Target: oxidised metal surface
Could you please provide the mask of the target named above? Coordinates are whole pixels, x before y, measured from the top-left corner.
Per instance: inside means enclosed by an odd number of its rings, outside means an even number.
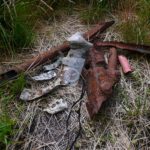
[[[96,27],[90,30],[84,34],[85,39],[89,40],[88,39],[91,41],[92,39],[92,41],[96,38],[98,33],[100,34],[100,33],[104,32],[104,31],[115,23],[115,21],[111,21],[107,22],[101,22],[96,25]]]
[[[97,42],[95,45],[95,47],[99,48],[103,46],[106,47],[116,47],[116,48],[128,50],[137,52],[141,53],[150,54],[150,46],[146,45],[141,45],[137,44],[139,45],[131,43],[126,43],[114,41],[110,41],[112,42]]]
[[[108,66],[106,64],[104,59],[104,55],[102,51],[100,51],[98,52],[95,48],[91,49],[89,56],[90,64],[90,68],[88,69],[87,70],[86,74],[85,74],[87,82],[87,88],[88,102],[86,103],[87,109],[91,118],[96,114],[97,114],[103,102],[108,99],[111,95],[112,93],[112,89],[113,85],[117,82],[119,78],[118,75],[119,74],[117,70],[117,52],[115,48],[111,48],[110,51],[110,55],[109,59]]]
[[[134,69],[132,69],[130,64],[129,63],[128,59],[123,55],[119,55],[118,58],[118,59],[120,63],[124,74],[128,74],[134,71],[132,70]]]

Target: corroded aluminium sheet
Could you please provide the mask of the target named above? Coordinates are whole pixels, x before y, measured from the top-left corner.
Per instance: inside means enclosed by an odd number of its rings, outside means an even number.
[[[38,75],[32,77],[30,78],[36,81],[40,81],[49,80],[55,77],[56,77],[56,72],[52,70],[45,73],[42,73]]]

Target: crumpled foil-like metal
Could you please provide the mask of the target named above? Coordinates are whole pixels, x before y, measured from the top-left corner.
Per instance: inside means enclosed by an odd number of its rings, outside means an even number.
[[[32,79],[36,81],[40,81],[49,80],[55,77],[56,77],[56,72],[52,70],[45,73],[42,73],[36,76],[31,77]]]
[[[31,89],[26,88],[25,87],[21,93],[20,98],[21,100],[28,101],[34,100],[41,97],[42,96],[47,94],[51,92],[60,86],[64,86],[62,85],[62,81],[59,77],[57,80],[46,83],[48,84],[44,87],[40,87],[36,89],[31,88]]]
[[[54,102],[49,103],[47,108],[43,109],[45,110],[42,110],[50,114],[55,114],[64,110],[68,108],[68,106],[67,102],[63,99],[62,98],[60,99],[56,99],[52,101]]]

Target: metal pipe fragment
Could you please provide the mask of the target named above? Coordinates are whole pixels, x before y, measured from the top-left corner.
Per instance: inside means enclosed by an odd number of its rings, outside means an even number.
[[[102,22],[98,23],[95,27],[83,34],[84,38],[87,40],[91,41],[92,40],[93,42],[94,38],[96,38],[96,35],[101,33],[104,32],[104,31],[115,23],[115,21],[110,21],[108,22]]]
[[[49,60],[50,60],[59,55],[60,51],[61,52],[69,51],[70,47],[69,49],[69,43],[65,43],[57,47],[52,48],[49,50],[41,53],[37,56],[31,59],[29,59],[25,62],[16,66],[7,72],[4,73],[0,75],[0,83],[4,80],[12,79],[12,78],[16,77],[19,73],[27,71],[32,69],[44,63]]]
[[[121,65],[122,69],[125,74],[128,74],[132,72],[134,70],[132,70],[128,60],[125,56],[121,55],[120,56],[119,54],[118,59]]]
[[[40,65],[53,58],[59,55],[60,52],[68,52],[70,48],[69,44],[65,42],[62,45],[52,48],[47,51],[41,53],[37,56],[33,58],[28,60],[22,64],[20,64],[16,66],[7,72],[4,73],[0,75],[0,83],[3,80],[11,79],[12,78],[19,74],[19,73],[30,70],[30,69],[34,68],[39,65]],[[114,21],[111,21],[107,22],[103,22],[98,24],[92,29],[83,34],[84,38],[91,41],[97,33],[101,33],[103,32],[114,23]]]
[[[128,51],[133,51],[141,53],[150,54],[150,46],[146,45],[139,45],[131,43],[118,42],[114,41],[109,41],[111,42],[99,42],[95,43],[95,45],[97,48],[102,47],[115,47],[121,49],[130,50]]]

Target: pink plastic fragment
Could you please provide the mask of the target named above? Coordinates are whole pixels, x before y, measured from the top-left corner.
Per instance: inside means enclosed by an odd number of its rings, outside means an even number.
[[[124,73],[127,74],[133,72],[133,71],[130,65],[128,60],[125,56],[121,55],[119,55],[118,58],[121,65]]]

